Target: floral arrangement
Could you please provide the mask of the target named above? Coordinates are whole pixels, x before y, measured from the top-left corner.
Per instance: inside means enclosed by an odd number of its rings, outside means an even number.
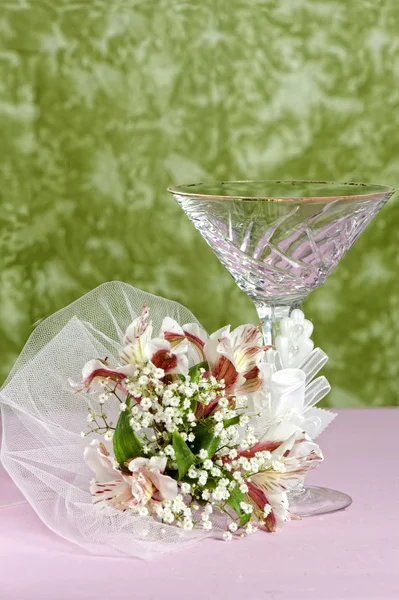
[[[163,321],[160,337],[154,337],[148,309],[144,307],[141,315],[130,324],[121,343],[119,364],[111,364],[108,358],[91,360],[84,365],[81,384],[71,383],[81,392],[92,394],[95,402],[89,410],[87,427],[82,436],[95,435],[95,439],[85,448],[84,455],[87,464],[95,474],[90,486],[93,502],[101,510],[122,511],[188,530],[195,528],[222,533],[224,539],[252,533],[259,528],[275,532],[285,521],[295,518],[289,507],[289,495],[301,486],[306,472],[317,466],[323,458],[320,448],[312,439],[328,424],[332,414],[313,407],[330,389],[324,377],[313,379],[328,358],[320,349],[313,349],[312,325],[298,309],[280,322],[280,333],[275,348],[265,347],[260,326],[244,325],[232,330],[229,325],[210,335],[197,324],[180,325],[168,316]],[[115,403],[119,408],[117,422],[111,422],[107,413]]]

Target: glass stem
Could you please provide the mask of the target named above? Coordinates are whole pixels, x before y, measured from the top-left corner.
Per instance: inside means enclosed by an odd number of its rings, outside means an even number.
[[[260,319],[263,324],[262,327],[265,346],[274,346],[276,338],[279,334],[279,321],[283,318],[289,316],[293,309],[301,307],[305,297],[288,298],[286,302],[270,302],[266,303],[255,300],[254,303]],[[302,480],[295,489],[288,494],[289,502],[295,501],[300,502],[306,502],[308,493]]]
[[[283,318],[289,316],[292,311],[297,308],[301,308],[304,298],[305,297],[293,297],[295,298],[290,298],[285,301],[268,301],[268,302],[256,300],[254,302],[259,318],[263,324],[262,327],[265,345],[270,346],[274,345],[276,337],[279,335],[279,321]]]

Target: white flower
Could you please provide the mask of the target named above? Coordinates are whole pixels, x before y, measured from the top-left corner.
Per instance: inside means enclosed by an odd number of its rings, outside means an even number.
[[[123,402],[119,405],[121,406],[119,407],[121,412],[123,412],[127,410],[127,404]]]
[[[174,499],[173,504],[173,512],[178,513],[182,512],[185,510],[186,506],[181,495],[179,495]]]
[[[230,523],[229,527],[230,531],[234,533],[235,532],[237,531],[238,527],[236,523],[235,522],[231,522],[233,523]]]
[[[139,515],[142,516],[148,516],[148,509],[144,506],[145,507],[141,507],[139,511]]]
[[[190,442],[194,442],[195,438],[195,437],[194,433],[189,433],[187,437],[188,441]]]
[[[242,510],[245,514],[250,514],[253,512],[253,508],[252,505],[249,504],[241,501],[240,506]]]
[[[181,485],[181,490],[183,494],[189,494],[191,492],[191,488],[190,484],[183,482]]]
[[[204,521],[202,526],[204,530],[212,530],[212,522],[208,520],[209,521]]]
[[[186,506],[185,506],[183,510],[183,515],[184,513],[185,518],[190,519],[192,519],[192,511],[190,507]],[[199,507],[195,505],[194,505],[192,506],[193,510],[195,510]]]
[[[208,470],[212,469],[213,468],[213,464],[212,460],[208,459],[206,459],[203,464],[204,468]]]
[[[154,371],[154,376],[158,379],[162,379],[165,375],[165,374],[164,370],[160,368],[156,368]]]
[[[172,445],[168,444],[164,449],[165,454],[171,457],[171,458],[175,458],[175,451]]]
[[[146,410],[150,409],[152,405],[152,402],[150,398],[143,398],[140,404],[143,409]]]
[[[223,539],[226,541],[231,541],[233,536],[232,537],[232,533],[228,531],[227,531],[223,533]]]
[[[208,454],[207,450],[203,449],[201,449],[199,453],[199,458],[203,460],[208,458]]]
[[[249,535],[256,532],[257,530],[257,528],[253,525],[250,523],[248,523],[245,529],[246,533]]]
[[[276,460],[272,461],[272,469],[277,472],[283,473],[286,471],[284,463],[281,461]]]
[[[229,453],[229,458],[231,459],[235,459],[238,455],[238,453],[236,449],[231,449]]]
[[[269,515],[272,511],[272,506],[269,504],[265,504],[264,506],[263,515],[265,518],[269,516]]]
[[[87,433],[86,435],[86,432],[82,431],[81,432],[80,434],[82,438],[86,437]]]
[[[149,380],[147,376],[145,375],[143,375],[139,377],[138,381],[139,385],[144,386],[148,384]]]
[[[192,521],[187,519],[185,519],[183,523],[183,529],[186,530],[192,530],[194,525]]]
[[[151,424],[153,421],[153,416],[149,414],[145,414],[142,420],[142,427],[144,428],[148,428]]]
[[[188,478],[189,476],[192,480],[193,479],[198,477],[198,474],[194,466],[191,466],[188,471]]]
[[[204,490],[202,493],[202,499],[207,500],[205,501],[209,500],[211,494],[210,494],[209,490]]]
[[[87,422],[89,422],[89,423],[95,420],[94,419],[94,418],[92,414],[90,412],[87,417]]]
[[[244,483],[242,484],[241,484],[239,488],[242,493],[247,493],[248,491],[248,486]]]
[[[165,509],[163,515],[163,521],[170,524],[174,521],[174,516],[172,512],[168,509]]]
[[[249,417],[246,415],[241,415],[240,418],[240,425],[243,426],[249,423]]]
[[[113,436],[113,431],[108,430],[104,435],[104,439],[107,441],[108,441],[112,440]]]
[[[195,414],[191,412],[187,414],[187,418],[188,422],[193,423],[196,419],[195,415],[193,415]]]
[[[256,444],[258,440],[256,438],[254,435],[251,434],[247,436],[247,441],[250,447]]]
[[[236,397],[236,407],[239,408],[245,408],[247,405],[248,400],[247,396],[239,396],[241,397]]]
[[[219,501],[223,499],[223,492],[218,488],[216,488],[212,494],[212,498],[216,501]]]

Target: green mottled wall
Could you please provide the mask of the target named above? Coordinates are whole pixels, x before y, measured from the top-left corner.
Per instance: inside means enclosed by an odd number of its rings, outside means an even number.
[[[165,191],[169,183],[232,178],[315,178],[371,181],[399,186],[399,0],[190,0],[144,0],[0,0],[0,337],[0,379],[5,376],[36,322],[106,280],[119,279],[186,304],[209,329],[256,318],[250,301],[238,290],[203,241]],[[391,200],[324,286],[308,300],[306,308],[316,327],[316,339],[331,356],[327,374],[335,389],[328,402],[335,405],[398,404],[399,368],[398,199]]]

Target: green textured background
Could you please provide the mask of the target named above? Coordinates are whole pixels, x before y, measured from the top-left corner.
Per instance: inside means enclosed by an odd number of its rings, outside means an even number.
[[[168,184],[202,180],[252,178],[291,178],[374,181],[399,187],[399,1],[333,0],[238,0],[147,1],[0,0],[0,379],[4,378],[36,322],[106,280],[119,279],[151,292],[178,300],[189,307],[208,329],[256,319],[251,303],[238,289],[165,190]],[[305,307],[316,328],[315,339],[331,357],[326,373],[334,388],[327,401],[334,406],[398,404],[399,272],[398,232],[399,199],[392,198],[325,285],[308,300]]]

